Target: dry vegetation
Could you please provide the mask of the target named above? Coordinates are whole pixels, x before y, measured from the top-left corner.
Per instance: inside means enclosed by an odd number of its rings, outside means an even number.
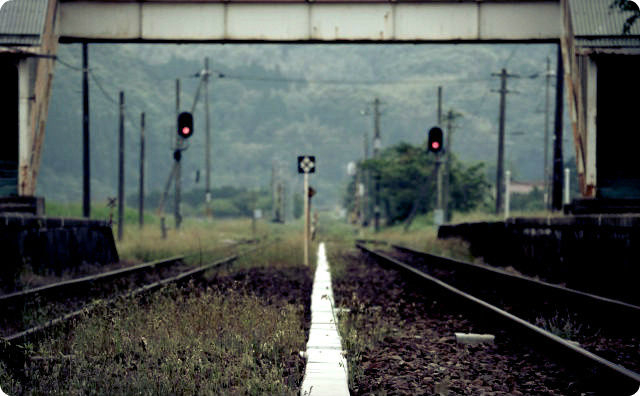
[[[150,296],[119,300],[114,306],[105,304],[77,321],[72,331],[65,334],[51,334],[48,339],[37,345],[24,345],[25,349],[35,357],[19,372],[9,371],[0,361],[0,387],[10,395],[31,394],[205,394],[298,394],[305,364],[297,353],[305,346],[305,333],[308,329],[308,301],[311,283],[311,269],[302,267],[301,243],[296,227],[269,227],[270,243],[267,248],[242,258],[232,266],[207,274],[206,279],[192,283],[184,288],[168,288]],[[251,235],[250,221],[225,221],[209,223],[191,223],[165,241],[153,230],[136,234],[132,228],[125,241],[118,246],[125,257],[149,260],[155,257],[180,254],[221,246]],[[266,233],[267,224],[259,226],[259,233]]]

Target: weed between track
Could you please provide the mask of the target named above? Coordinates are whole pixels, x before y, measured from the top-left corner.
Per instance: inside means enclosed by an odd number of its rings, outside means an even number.
[[[26,393],[95,394],[219,394],[223,393],[274,394],[292,394],[296,392],[300,378],[300,364],[296,352],[304,348],[304,333],[299,330],[304,314],[294,305],[277,306],[264,304],[259,298],[234,289],[222,291],[209,288],[192,294],[176,289],[168,289],[152,297],[148,304],[123,300],[113,309],[105,308],[79,322],[68,345],[56,339],[40,346],[39,353],[52,359],[34,363],[25,371],[30,387],[7,389],[12,394]],[[67,360],[62,355],[71,356]]]
[[[146,297],[119,300],[113,307],[105,305],[77,320],[72,331],[66,334],[52,334],[40,344],[23,346],[33,357],[21,372],[9,372],[0,361],[0,385],[9,395],[34,394],[142,394],[146,395],[169,394],[187,395],[196,394],[298,394],[305,364],[298,351],[304,350],[309,324],[309,304],[313,270],[302,266],[301,244],[297,232],[278,231],[281,239],[263,250],[248,254],[229,267],[209,272],[205,279],[197,280],[182,288],[170,287]]]

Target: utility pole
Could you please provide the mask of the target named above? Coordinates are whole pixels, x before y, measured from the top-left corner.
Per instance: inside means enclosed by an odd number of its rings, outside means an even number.
[[[287,186],[284,180],[280,183],[280,211],[282,218],[282,223],[286,223],[287,219],[287,211],[286,213],[287,205],[286,200],[287,196],[286,194],[287,192]]]
[[[445,120],[447,121],[447,129],[445,151],[445,172],[443,194],[443,204],[442,208],[444,212],[443,216],[445,221],[449,220],[451,215],[449,212],[450,190],[451,174],[452,152],[452,139],[454,128],[454,121],[463,115],[450,110],[447,113]]]
[[[278,220],[277,215],[278,211],[277,202],[277,190],[276,185],[277,187],[276,172],[276,161],[272,159],[271,185],[272,205],[272,221],[277,222]]]
[[[570,202],[570,169],[565,167],[564,172],[564,198],[563,203],[565,204],[569,204]]]
[[[563,133],[563,102],[564,80],[563,61],[562,56],[561,47],[558,43],[557,60],[556,85],[556,99],[554,141],[553,185],[552,198],[552,208],[557,211],[562,210],[563,167],[563,151],[562,147]]]
[[[89,94],[88,71],[88,46],[87,42],[83,42],[82,45],[83,75],[83,215],[85,218],[89,218],[91,213],[90,204],[90,141],[89,118]]]
[[[181,220],[180,208],[181,194],[181,166],[180,161],[176,157],[175,162],[175,187],[174,206],[175,228],[178,229],[180,228]],[[178,130],[177,120],[180,113],[180,79],[176,79],[176,128],[173,130]],[[181,154],[182,146],[182,139],[180,136],[176,136],[175,150]]]
[[[145,166],[145,112],[141,113],[140,126],[140,157],[139,180],[139,227],[142,228],[144,224],[144,180],[145,172],[144,174]]]
[[[205,175],[206,183],[205,190],[206,212],[207,217],[212,217],[211,204],[210,179],[210,152],[211,148],[210,129],[209,99],[209,94],[208,85],[210,73],[209,66],[209,58],[205,57],[205,66],[203,79],[205,92],[205,133],[206,131],[205,140]]]
[[[354,223],[356,224],[360,223],[361,225],[363,222],[364,211],[360,194],[361,172],[356,169],[355,171],[354,198],[354,206],[355,218]]]
[[[124,176],[124,133],[125,101],[124,92],[120,90],[119,101],[119,141],[118,180],[118,240],[121,241],[123,237],[124,219]]]
[[[257,218],[256,220],[257,199],[257,193],[254,189],[251,193],[252,209],[252,216],[251,214],[252,220],[251,224],[252,232],[252,238],[255,239],[256,237],[256,228],[257,230],[256,224]]]
[[[362,204],[362,224],[361,222],[362,227],[366,227],[369,223],[369,199],[368,199],[370,188],[370,179],[368,170],[362,170],[362,183],[364,187],[361,206]],[[366,129],[363,136],[364,161],[368,161],[369,154],[368,131],[367,133]]]
[[[443,189],[442,166],[441,168],[442,160],[441,155],[439,152],[436,156],[435,168],[436,176],[436,206],[435,221],[436,225],[440,225],[444,219],[443,215],[441,219],[439,216],[443,214]],[[442,87],[438,85],[437,96],[438,103],[437,108],[437,114],[438,126],[442,126]],[[408,223],[406,229],[408,230],[410,223]],[[417,211],[417,206],[413,209]],[[426,181],[424,183],[426,186]]]
[[[498,150],[496,185],[496,206],[495,213],[499,215],[502,210],[503,204],[504,167],[504,149],[506,105],[506,94],[512,92],[507,90],[507,78],[512,77],[519,77],[516,75],[511,75],[507,73],[506,69],[502,69],[500,74],[493,73],[492,76],[499,76],[501,79],[501,87],[499,91],[492,90],[492,92],[500,92],[499,125]]]
[[[379,111],[380,102],[379,98],[376,97],[374,101],[374,130],[373,153],[374,158],[378,158],[381,146],[380,129],[380,109]],[[374,226],[375,232],[379,232],[380,222],[380,172],[378,171],[375,176],[375,194],[374,217]]]
[[[550,176],[549,169],[548,153],[549,139],[549,115],[550,93],[550,82],[552,74],[550,68],[550,60],[547,56],[546,62],[546,66],[545,111],[544,145],[544,169],[543,178],[544,176],[543,192],[544,206],[545,210],[549,209]]]
[[[442,87],[438,85],[437,96],[437,101],[438,99],[437,108],[437,116],[438,124],[436,125],[441,126],[442,124]]]
[[[505,188],[505,202],[504,217],[506,221],[510,215],[510,197],[511,171],[508,170],[504,173],[506,173]]]

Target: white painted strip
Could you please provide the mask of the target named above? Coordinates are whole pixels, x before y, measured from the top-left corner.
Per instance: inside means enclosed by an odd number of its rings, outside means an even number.
[[[334,396],[349,395],[348,384],[348,374],[347,363],[342,351],[341,342],[338,330],[328,262],[326,256],[324,243],[320,243],[318,251],[318,262],[314,278],[314,282],[311,300],[311,324],[306,354],[307,362],[300,395],[319,395]]]

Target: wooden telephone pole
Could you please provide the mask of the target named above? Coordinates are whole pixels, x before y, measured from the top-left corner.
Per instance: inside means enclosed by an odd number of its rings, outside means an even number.
[[[211,203],[211,197],[210,184],[211,180],[210,169],[211,168],[210,157],[211,146],[210,127],[209,100],[209,94],[208,85],[210,73],[209,66],[209,59],[208,56],[205,60],[205,66],[203,78],[205,102],[205,184],[205,194],[206,216],[211,217],[212,216]]]
[[[373,153],[373,158],[378,158],[381,147],[380,126],[380,100],[376,97],[374,101],[374,130]],[[379,231],[380,223],[380,216],[381,212],[380,203],[380,172],[376,172],[375,177],[375,181],[374,226],[375,233]]]
[[[83,217],[89,218],[91,213],[90,202],[91,193],[90,192],[90,149],[89,106],[88,57],[88,44],[84,41],[82,45],[83,73]]]
[[[455,125],[454,126],[454,121],[458,118],[462,117],[462,114],[449,110],[445,118],[447,122],[447,127],[445,151],[445,173],[443,189],[443,202],[444,220],[445,222],[449,221],[451,214],[449,210],[451,174],[452,154],[452,146],[453,142],[452,137]]]
[[[140,138],[140,149],[139,184],[139,227],[142,228],[144,224],[144,179],[145,175],[144,171],[145,165],[145,112],[141,113]]]
[[[179,230],[181,223],[180,203],[181,199],[181,165],[180,160],[176,159],[175,162],[175,179],[174,183],[175,189],[174,204],[174,208],[175,228]],[[179,79],[176,79],[176,126],[175,130],[179,129],[178,128],[177,120],[180,113],[180,91],[181,87]],[[182,146],[182,138],[179,136],[176,137],[175,149],[181,154]]]
[[[519,77],[518,75],[508,74],[506,69],[502,69],[500,74],[494,73],[491,76],[498,76],[501,80],[501,87],[499,91],[493,90],[491,91],[500,93],[499,122],[498,151],[496,182],[496,202],[495,213],[499,215],[501,213],[503,206],[504,167],[504,151],[505,129],[506,105],[506,94],[513,92],[507,90],[507,79],[510,77]]]
[[[124,169],[124,161],[125,163],[124,154],[125,152],[124,147],[125,143],[124,140],[125,134],[124,136],[125,100],[124,92],[120,91],[119,98],[119,140],[118,138],[119,146],[118,169],[118,240],[121,241],[123,237],[124,219],[124,204],[125,206],[124,197],[125,194],[124,189],[125,178]]]

